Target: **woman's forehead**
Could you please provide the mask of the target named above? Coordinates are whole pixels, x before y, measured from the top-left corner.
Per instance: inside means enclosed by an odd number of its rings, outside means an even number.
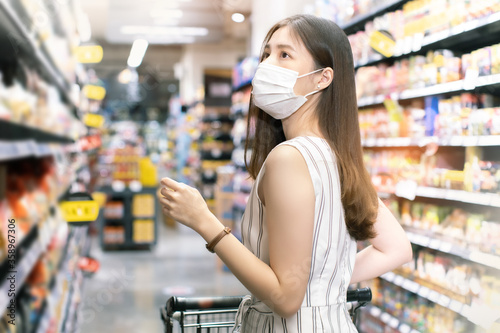
[[[302,42],[295,31],[288,26],[283,26],[274,32],[269,41],[268,45],[288,44],[292,46],[297,50],[301,49],[304,47]]]

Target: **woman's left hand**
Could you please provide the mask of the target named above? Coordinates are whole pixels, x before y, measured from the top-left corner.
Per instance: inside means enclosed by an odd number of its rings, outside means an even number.
[[[175,180],[166,177],[161,180],[162,188],[159,192],[163,195],[159,198],[163,212],[175,220],[199,232],[201,225],[207,218],[207,214],[211,214],[205,201],[198,190],[185,184],[177,182]]]

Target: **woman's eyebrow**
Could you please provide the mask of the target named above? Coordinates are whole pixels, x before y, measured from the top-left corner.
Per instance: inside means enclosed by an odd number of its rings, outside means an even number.
[[[275,47],[278,49],[288,49],[295,52],[296,51],[294,47],[292,45],[288,44],[277,44]],[[265,47],[265,49],[270,49],[271,47],[271,45],[270,44],[266,44]]]

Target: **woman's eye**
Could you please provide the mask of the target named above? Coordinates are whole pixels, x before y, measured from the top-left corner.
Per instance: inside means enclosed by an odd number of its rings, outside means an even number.
[[[263,59],[263,60],[268,58],[269,57],[269,53],[264,53],[262,57]]]
[[[289,54],[285,52],[282,52],[281,54],[281,58],[288,58],[289,56]]]

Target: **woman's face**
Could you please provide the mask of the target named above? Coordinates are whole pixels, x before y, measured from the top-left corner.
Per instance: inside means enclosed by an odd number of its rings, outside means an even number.
[[[312,57],[298,37],[294,36],[288,26],[284,26],[276,31],[265,46],[263,58],[262,62],[296,71],[301,75],[309,73],[314,70],[314,62]],[[294,91],[296,95],[305,95],[315,90],[321,77],[321,71],[301,78],[298,78],[294,87]]]

